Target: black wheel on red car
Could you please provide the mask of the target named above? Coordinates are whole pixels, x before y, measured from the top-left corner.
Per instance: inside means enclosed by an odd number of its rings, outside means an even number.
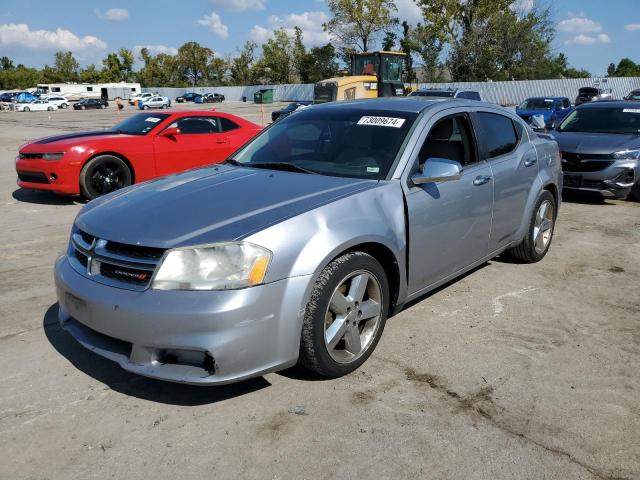
[[[85,164],[80,174],[80,181],[81,193],[86,199],[90,200],[124,187],[131,185],[132,181],[132,173],[127,165],[121,158],[111,155],[101,155],[92,159]]]

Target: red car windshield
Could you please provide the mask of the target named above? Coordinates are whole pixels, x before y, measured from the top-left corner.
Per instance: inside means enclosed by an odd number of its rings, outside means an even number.
[[[111,131],[118,133],[134,135],[145,135],[160,123],[160,122],[169,117],[169,114],[154,114],[140,113],[133,116],[114,126]]]

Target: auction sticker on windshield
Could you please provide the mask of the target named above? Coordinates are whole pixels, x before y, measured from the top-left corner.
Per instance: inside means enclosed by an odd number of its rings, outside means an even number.
[[[144,120],[147,122],[156,123],[160,121],[161,120],[160,118],[152,117],[148,117]]]
[[[389,127],[396,128],[401,128],[406,119],[389,117],[371,116],[364,116],[356,123],[359,125],[369,125]]]
[[[623,109],[623,113],[640,113],[640,109],[632,108],[626,108],[628,109]]]

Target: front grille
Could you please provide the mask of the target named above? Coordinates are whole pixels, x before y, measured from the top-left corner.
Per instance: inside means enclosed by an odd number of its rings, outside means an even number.
[[[604,170],[613,164],[614,160],[610,154],[581,154],[562,152],[562,165],[563,171],[574,172],[592,172]]]
[[[164,249],[127,244],[104,240],[78,229],[74,229],[70,244],[68,257],[73,268],[80,273],[98,282],[121,288],[137,290],[143,290],[147,288],[163,254]]]
[[[46,184],[50,183],[47,177],[44,173],[38,172],[33,172],[19,171],[18,176],[19,180],[24,182],[42,184]]]

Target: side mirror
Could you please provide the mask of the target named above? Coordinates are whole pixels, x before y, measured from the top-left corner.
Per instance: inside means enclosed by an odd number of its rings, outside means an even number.
[[[543,115],[533,115],[530,122],[531,126],[534,130],[535,131],[546,131],[546,124]]]
[[[411,176],[411,180],[415,186],[416,185],[437,182],[444,182],[457,180],[461,178],[463,173],[463,168],[460,163],[452,160],[440,158],[428,158],[422,169]]]
[[[164,137],[175,137],[175,136],[180,134],[181,132],[179,128],[175,127],[169,127],[171,128],[167,128],[160,133],[159,136]]]

